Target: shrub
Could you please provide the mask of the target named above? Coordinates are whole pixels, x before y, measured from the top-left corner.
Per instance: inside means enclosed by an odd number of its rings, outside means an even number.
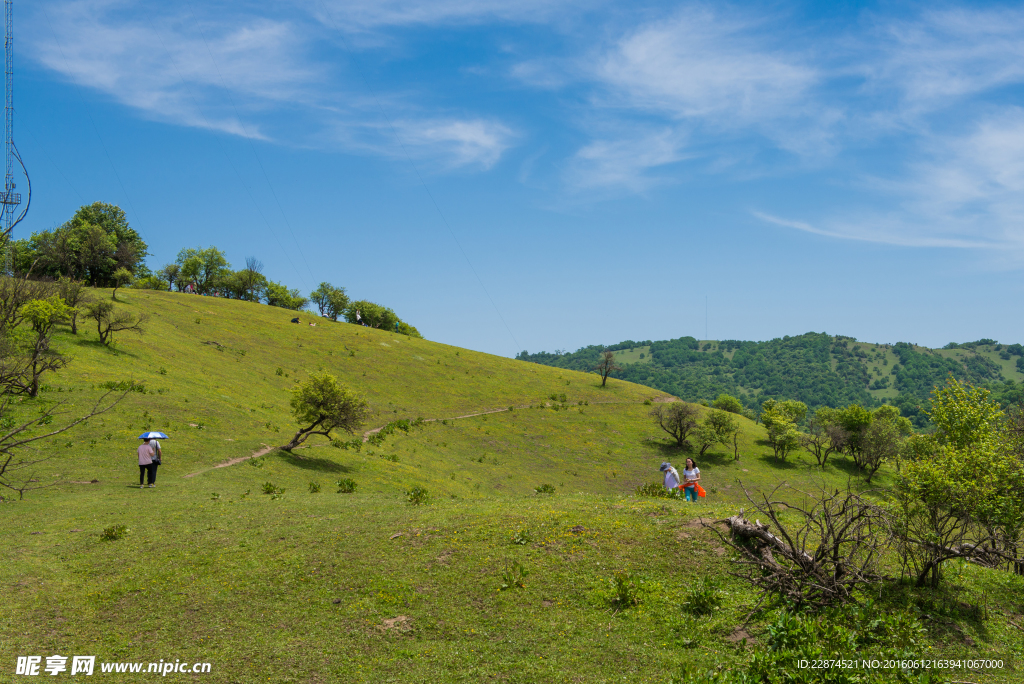
[[[502,583],[499,590],[502,591],[513,588],[525,588],[525,578],[529,573],[518,560],[506,565],[502,574]]]
[[[279,488],[275,485],[269,481],[262,484],[262,490],[264,494],[272,495],[276,494],[283,493],[284,490]]]
[[[122,539],[131,531],[126,525],[114,525],[106,528],[103,531],[100,535],[100,539],[103,541],[114,541]]]
[[[528,529],[524,528],[515,532],[511,538],[511,544],[522,545],[526,545],[533,541],[532,535]]]
[[[428,498],[428,493],[426,489],[420,486],[416,486],[404,493],[408,502],[414,505],[419,505],[425,503]]]
[[[687,591],[683,604],[683,609],[693,615],[709,615],[721,605],[722,593],[714,582],[704,577],[700,577]]]
[[[624,571],[617,571],[610,581],[612,585],[612,592],[608,602],[617,610],[622,610],[632,606],[638,605],[642,602],[641,587],[642,581],[635,574]]]
[[[535,493],[540,494],[554,494],[556,490],[554,486],[550,484],[542,484],[535,488]]]
[[[321,491],[321,487],[319,483],[310,481],[309,486],[309,493],[318,493]]]
[[[338,493],[352,493],[356,490],[357,484],[355,481],[350,478],[346,478],[336,482],[338,489]]]

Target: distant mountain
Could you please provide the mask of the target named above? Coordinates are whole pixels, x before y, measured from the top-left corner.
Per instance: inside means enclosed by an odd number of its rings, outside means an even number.
[[[592,345],[573,352],[535,353],[521,352],[516,359],[574,370],[592,370],[605,350],[615,351],[615,362],[623,368],[610,376],[666,391],[688,401],[713,400],[722,392],[738,397],[747,407],[755,408],[768,398],[801,400],[813,409],[822,406],[838,407],[857,402],[870,408],[886,402],[897,406],[920,427],[927,423],[927,417],[919,410],[935,385],[944,383],[949,375],[971,384],[989,386],[1003,405],[1024,401],[1024,349],[1020,344],[1004,345],[990,339],[933,349],[903,342],[888,344],[858,342],[855,338],[815,332],[761,342],[731,340],[701,341],[689,336],[665,341],[626,341],[612,346]]]

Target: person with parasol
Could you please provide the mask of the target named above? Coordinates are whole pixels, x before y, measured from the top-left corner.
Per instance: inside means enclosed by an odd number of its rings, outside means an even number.
[[[157,469],[162,462],[162,452],[158,439],[168,439],[167,435],[161,432],[146,432],[138,437],[142,442],[138,450],[138,454],[140,473],[140,488],[144,487],[144,475],[149,488],[155,488]]]

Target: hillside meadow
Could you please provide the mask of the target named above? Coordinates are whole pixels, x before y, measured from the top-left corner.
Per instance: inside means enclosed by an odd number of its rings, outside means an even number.
[[[143,382],[110,411],[44,444],[38,484],[57,483],[3,504],[5,610],[0,613],[0,681],[30,681],[12,674],[18,655],[97,655],[97,662],[209,661],[209,674],[168,673],[167,681],[252,682],[686,682],[682,668],[741,667],[765,637],[776,608],[752,613],[757,597],[729,573],[732,552],[702,524],[750,508],[744,496],[788,483],[791,497],[811,496],[819,486],[868,489],[844,457],[820,471],[806,453],[776,462],[759,426],[741,418],[738,462],[730,447],[712,451],[700,463],[708,498],[698,504],[634,495],[637,486],[660,480],[658,464],[684,458],[647,415],[655,404],[673,398],[651,388],[610,379],[604,389],[595,375],[506,359],[368,328],[323,320],[261,305],[175,293],[122,290],[118,306],[150,316],[144,336],[120,335],[112,349],[98,344],[96,330],[83,323],[77,336],[61,330],[54,343],[74,359],[67,368],[49,377],[39,399],[20,402],[22,416],[61,400],[69,417],[81,413],[105,392],[104,383]],[[878,612],[917,611],[927,631],[917,647],[924,656],[1001,658],[1002,669],[946,672],[947,681],[1018,682],[1024,647],[1024,582],[1020,576],[952,563],[938,593],[893,586],[873,598]],[[339,449],[323,440],[289,454],[273,449],[291,437],[290,390],[316,370],[328,370],[370,402],[369,430],[396,420],[421,421],[376,443]],[[152,429],[168,433],[156,488],[139,490],[135,451],[139,432]],[[684,609],[702,577],[717,582],[723,602],[703,617]],[[616,573],[627,573],[635,606],[617,603]],[[154,674],[100,674],[108,681],[138,681]],[[427,499],[416,506],[406,494],[415,487],[426,489]],[[124,525],[122,538],[105,541],[104,530]],[[892,474],[882,470],[871,485],[884,488]],[[338,481],[354,481],[355,492],[339,493]],[[870,657],[872,653],[836,653],[836,657]]]

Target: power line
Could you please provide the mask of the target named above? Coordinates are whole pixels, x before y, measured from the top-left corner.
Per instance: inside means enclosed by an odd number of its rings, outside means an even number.
[[[384,109],[376,93],[359,64],[348,44],[343,33],[339,30],[333,17],[329,12],[325,4],[321,1],[321,7],[337,33],[364,83],[374,99],[382,116],[385,120],[406,157],[417,178],[421,184],[434,207],[458,248],[485,295],[489,301],[515,345],[516,354],[522,349],[462,246],[422,176],[412,157]]]
[[[312,282],[316,280],[311,270],[293,230],[266,171],[258,154],[252,140],[247,131],[244,123],[224,78],[190,2],[187,2],[191,13],[213,63],[229,100],[236,114],[237,119],[255,157],[282,216],[299,253],[303,260],[309,273],[311,280],[308,284],[312,290]]]
[[[46,6],[42,6],[42,10],[53,35],[56,44],[67,69],[67,72],[79,89],[78,95],[82,102],[83,110],[87,115],[108,161],[129,205],[139,222],[138,226],[136,229],[145,239],[145,231],[141,228],[142,220],[140,214],[134,206],[108,151],[105,145],[93,118],[85,104],[84,98],[81,93],[82,87],[74,76],[56,33],[53,27],[45,7]]]
[[[232,161],[220,139],[214,136],[218,140],[218,144],[228,163],[234,172],[244,190],[252,202],[257,212],[263,220],[297,277],[302,278],[301,274],[288,254],[276,232],[256,201],[237,168]],[[214,128],[199,103],[174,61],[172,54],[167,48],[162,37],[151,22],[154,33],[159,39],[164,50],[168,55],[169,61],[174,68],[187,92],[195,105],[198,112],[211,130]]]

